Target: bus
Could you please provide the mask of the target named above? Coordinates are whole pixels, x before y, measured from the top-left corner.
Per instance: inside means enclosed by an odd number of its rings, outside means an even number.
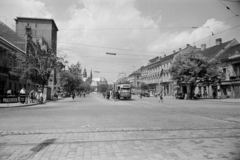
[[[122,99],[131,99],[131,85],[129,84],[118,84],[114,87],[114,91],[118,93],[118,96],[116,98],[121,100]]]

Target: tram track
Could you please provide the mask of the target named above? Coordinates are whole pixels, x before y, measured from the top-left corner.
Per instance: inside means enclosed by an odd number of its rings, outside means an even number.
[[[19,135],[25,135],[44,134],[60,134],[79,133],[101,133],[116,132],[120,132],[118,133],[125,132],[138,132],[143,131],[141,132],[150,131],[154,132],[161,131],[197,131],[220,130],[239,130],[240,132],[240,126],[236,127],[227,127],[223,128],[219,127],[207,128],[173,128],[169,129],[159,128],[139,128],[131,129],[133,128],[125,129],[127,128],[121,129],[122,128],[112,129],[101,129],[83,130],[75,130],[69,131],[63,130],[49,131],[43,132],[45,131],[0,131],[0,135],[4,136]]]

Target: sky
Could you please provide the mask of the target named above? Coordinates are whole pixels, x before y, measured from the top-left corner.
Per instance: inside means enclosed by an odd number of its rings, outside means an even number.
[[[222,37],[222,43],[236,38],[240,43],[240,4],[240,0],[67,0],[0,0],[0,20],[15,31],[15,17],[22,17],[50,18],[54,20],[59,30],[57,34],[58,56],[65,56],[70,65],[79,62],[84,70],[85,67],[89,76],[92,69],[93,77],[105,77],[108,82],[111,83],[120,77],[127,76],[139,68],[148,64],[149,60],[157,56],[162,56],[172,54],[174,50],[177,51],[181,48],[185,48],[187,44],[200,48],[202,44],[206,44],[207,48],[215,45],[215,40]],[[110,55],[105,53],[114,53],[117,55]]]

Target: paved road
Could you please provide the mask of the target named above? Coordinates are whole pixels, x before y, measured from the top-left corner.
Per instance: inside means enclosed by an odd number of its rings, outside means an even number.
[[[49,102],[47,104],[23,107],[11,108],[0,108],[0,159],[97,159],[192,159],[240,159],[240,106],[236,103],[229,103],[202,101],[176,100],[171,97],[165,97],[164,102],[159,102],[158,99],[153,97],[140,99],[134,95],[133,100],[119,101],[105,100],[94,93],[84,98],[79,96],[74,100],[67,98],[59,101]]]

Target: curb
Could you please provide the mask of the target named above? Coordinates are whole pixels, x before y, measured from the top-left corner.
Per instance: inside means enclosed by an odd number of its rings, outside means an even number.
[[[7,102],[6,104],[5,102],[6,106],[0,106],[0,110],[2,108],[10,108],[25,107],[39,105],[43,105],[48,103],[46,102],[52,102],[64,99],[65,98],[59,98],[61,99],[53,100],[47,100],[43,103],[38,103],[40,102],[36,103],[32,103],[24,104],[18,103],[18,105],[10,106],[8,106]]]

